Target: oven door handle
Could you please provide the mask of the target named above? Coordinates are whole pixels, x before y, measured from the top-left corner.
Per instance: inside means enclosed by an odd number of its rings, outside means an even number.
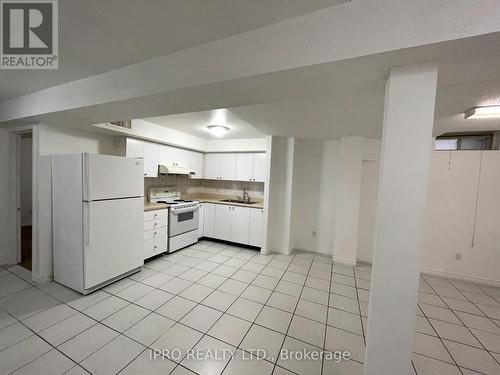
[[[180,213],[192,212],[197,210],[200,208],[197,206],[195,207],[191,207],[187,208],[171,209],[171,213],[175,215],[182,214]]]

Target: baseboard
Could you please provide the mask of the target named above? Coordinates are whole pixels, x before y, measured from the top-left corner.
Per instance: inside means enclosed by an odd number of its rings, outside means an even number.
[[[49,276],[45,276],[38,279],[34,280],[35,283],[39,285],[42,284],[52,281],[53,281],[53,277]]]
[[[476,276],[466,275],[456,273],[437,270],[425,267],[421,268],[421,273],[425,275],[447,278],[483,285],[488,286],[500,287],[500,280],[496,280],[481,278]],[[372,264],[372,259],[358,256],[356,260],[366,263]]]
[[[338,257],[337,256],[333,256],[333,262],[349,266],[356,266],[356,261],[352,261],[351,259]]]
[[[459,274],[451,272],[441,271],[433,269],[427,268],[422,268],[421,273],[426,275],[433,276],[448,278],[473,283],[487,286],[500,287],[500,280],[495,280],[482,278],[475,276]]]

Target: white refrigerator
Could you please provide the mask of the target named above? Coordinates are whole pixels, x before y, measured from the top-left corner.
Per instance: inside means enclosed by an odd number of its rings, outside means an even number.
[[[91,292],[141,269],[143,262],[143,216],[144,198],[143,161],[139,159],[85,153],[79,154],[52,155],[53,254],[54,262],[54,280],[84,294]]]

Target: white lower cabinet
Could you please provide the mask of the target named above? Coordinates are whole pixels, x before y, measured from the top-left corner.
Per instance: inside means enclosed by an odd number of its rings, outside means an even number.
[[[231,239],[231,230],[232,210],[233,206],[225,205],[221,205],[217,204],[215,207],[215,217],[214,234],[214,238],[230,241]]]
[[[254,208],[219,204],[204,203],[203,236],[232,242],[260,247],[262,246],[263,218],[263,210]]]
[[[264,225],[264,209],[250,209],[250,218],[249,235],[249,239],[248,244],[252,246],[263,247],[264,237],[263,239]]]
[[[230,241],[245,244],[249,244],[249,236],[250,216],[251,208],[236,206],[232,207],[231,222],[231,230]]]
[[[214,229],[215,221],[215,204],[211,203],[203,203],[203,235],[207,237],[215,237],[215,227]]]
[[[168,227],[167,214],[168,210],[164,209],[144,212],[144,260],[167,251]]]

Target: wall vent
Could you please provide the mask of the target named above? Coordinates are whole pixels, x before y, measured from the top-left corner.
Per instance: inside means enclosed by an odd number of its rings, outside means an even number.
[[[117,121],[109,122],[109,124],[116,126],[122,127],[124,128],[131,129],[131,120],[125,120],[123,121]]]

